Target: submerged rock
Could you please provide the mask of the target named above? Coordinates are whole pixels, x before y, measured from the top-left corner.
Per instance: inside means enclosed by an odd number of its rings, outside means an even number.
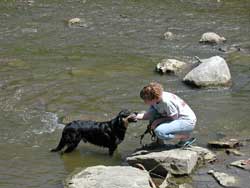
[[[177,188],[193,188],[193,186],[187,183],[186,183],[179,185],[179,187]]]
[[[69,20],[68,19],[68,24],[71,24],[69,25],[74,24],[80,24],[81,20],[80,18],[73,18]]]
[[[231,83],[231,74],[228,66],[226,62],[222,57],[218,56],[214,56],[208,59],[202,59],[200,60],[202,63],[188,73],[183,79],[184,82],[191,85],[198,87],[217,86],[229,86]]]
[[[64,182],[64,187],[67,188],[118,188],[116,187],[123,188],[149,188],[151,187],[149,183],[150,179],[150,178],[149,174],[145,171],[133,167],[127,166],[105,166],[99,165],[101,166],[97,166],[89,167],[76,173],[74,173],[67,178]]]
[[[168,31],[163,34],[165,40],[166,39],[173,39],[174,35],[172,32]]]
[[[213,32],[208,32],[204,33],[199,41],[199,42],[204,43],[220,43],[226,41],[226,40],[225,38],[220,36],[217,34]]]
[[[250,170],[250,158],[246,160],[241,160],[235,161],[230,164],[231,166],[235,166],[246,170]]]
[[[210,170],[208,173],[212,175],[213,175],[213,176],[219,183],[220,184],[225,187],[237,187],[238,185],[238,181],[235,177],[222,172],[217,172],[213,170]]]
[[[238,46],[223,46],[217,49],[220,51],[226,53],[232,53],[234,52],[245,51],[242,49]]]
[[[35,28],[23,28],[21,31],[24,33],[36,33],[39,31]]]
[[[226,149],[226,152],[229,156],[229,154],[233,154],[237,156],[242,156],[245,154],[241,152],[236,149]]]
[[[240,146],[240,142],[236,139],[231,139],[229,140],[213,141],[209,141],[208,144],[209,147],[218,148],[233,148],[238,147]]]
[[[161,61],[161,62],[157,64],[155,69],[157,73],[158,72],[162,74],[167,73],[175,73],[175,74],[186,67],[186,63],[175,59],[164,59],[162,60]]]

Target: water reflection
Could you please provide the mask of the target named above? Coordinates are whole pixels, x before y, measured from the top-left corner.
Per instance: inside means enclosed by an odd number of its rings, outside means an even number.
[[[121,154],[117,151],[115,152],[113,157],[108,156],[108,150],[100,147],[87,144],[80,144],[77,149],[72,152],[72,153],[61,155],[61,158],[63,161],[65,169],[67,172],[71,172],[75,170],[77,168],[83,168],[91,166],[100,165],[120,165],[121,161]]]

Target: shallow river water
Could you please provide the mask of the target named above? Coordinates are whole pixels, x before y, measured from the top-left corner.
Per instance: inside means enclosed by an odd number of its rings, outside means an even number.
[[[0,5],[0,187],[51,188],[62,187],[62,180],[71,172],[79,167],[85,167],[99,164],[108,165],[116,165],[123,164],[125,156],[139,146],[139,140],[135,137],[144,131],[147,122],[140,122],[130,125],[125,140],[119,147],[113,158],[108,157],[106,149],[86,144],[80,144],[76,151],[70,154],[62,156],[55,153],[50,153],[49,149],[57,145],[63,126],[61,119],[66,116],[80,116],[85,119],[91,119],[100,121],[111,119],[122,109],[126,108],[139,111],[147,109],[139,97],[139,92],[142,87],[152,81],[157,81],[163,84],[166,90],[173,92],[185,99],[197,114],[198,122],[194,134],[198,139],[197,144],[205,146],[208,140],[219,138],[224,135],[235,137],[247,137],[250,133],[250,9],[250,0],[222,0],[218,2],[214,0],[185,0],[144,0],[105,0],[101,1],[91,0],[35,0],[31,1],[19,0],[1,0]],[[166,75],[159,75],[154,72],[155,65],[163,58],[173,58],[192,63],[195,55],[201,58],[208,58],[214,55],[219,55],[225,58],[231,70],[233,84],[231,88],[221,88],[197,89],[191,88],[182,83],[182,76]],[[239,52],[225,53],[218,51],[219,46],[202,45],[198,43],[202,33],[212,31],[227,38],[226,46],[238,45],[243,49]],[[81,19],[80,25],[68,25],[67,20],[77,17]],[[163,40],[163,34],[167,31],[174,32],[174,38],[170,40]]]

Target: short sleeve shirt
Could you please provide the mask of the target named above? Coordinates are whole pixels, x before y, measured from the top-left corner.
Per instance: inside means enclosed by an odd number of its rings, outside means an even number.
[[[172,93],[168,92],[163,92],[162,96],[162,100],[158,103],[157,103],[152,106],[160,115],[164,117],[168,117],[172,118],[173,117],[176,119],[183,119],[192,120],[196,121],[196,117],[194,112],[193,111],[186,102],[176,95]]]

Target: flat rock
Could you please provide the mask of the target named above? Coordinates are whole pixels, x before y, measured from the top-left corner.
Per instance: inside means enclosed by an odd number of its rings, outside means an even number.
[[[238,156],[242,156],[245,154],[236,149],[226,149],[226,153],[228,154],[232,154]]]
[[[187,183],[186,183],[179,185],[179,187],[177,188],[193,188],[193,186]]]
[[[250,158],[246,160],[241,160],[235,161],[230,164],[231,166],[235,166],[241,168],[245,170],[250,170]]]
[[[154,172],[156,174],[160,175],[164,177],[169,173],[177,175],[181,175],[190,174],[196,165],[198,160],[198,153],[194,151],[179,149],[170,149],[172,150],[167,150],[147,153],[144,151],[145,154],[138,153],[126,158],[127,162],[131,165],[133,166],[138,163],[142,164],[145,168],[146,170]]]
[[[146,171],[140,170],[136,168],[128,166],[105,166],[99,165],[101,166],[97,166],[89,167],[76,173],[71,174],[64,182],[64,187],[67,188],[150,188],[150,184],[149,183],[150,177],[148,173]]]
[[[228,140],[214,141],[209,141],[208,144],[209,147],[218,148],[235,148],[240,146],[240,142],[236,139],[232,139]]]
[[[197,146],[192,146],[187,148],[186,149],[186,150],[190,150],[198,153],[199,159],[200,160],[204,161],[205,162],[211,162],[215,161],[217,157],[216,156],[214,153],[206,148],[204,148]]]
[[[237,187],[238,185],[238,181],[235,177],[222,172],[217,172],[213,170],[210,170],[208,173],[212,175],[219,183],[221,185],[225,187]]]

